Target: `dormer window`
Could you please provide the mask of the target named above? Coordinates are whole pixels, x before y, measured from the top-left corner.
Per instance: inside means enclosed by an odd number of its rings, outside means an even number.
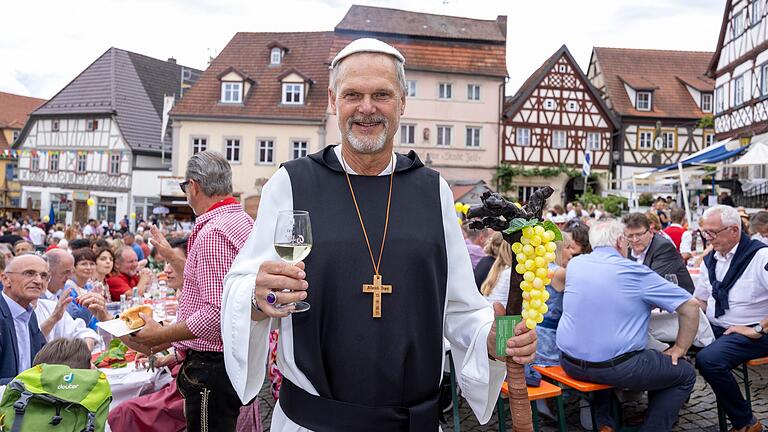
[[[712,112],[713,100],[713,94],[711,93],[702,93],[701,96],[701,111],[707,113]]]
[[[270,54],[270,64],[275,65],[277,65],[281,63],[282,53],[282,49],[278,47],[275,47],[271,49]]]
[[[282,104],[303,104],[304,100],[303,96],[304,94],[304,83],[282,83]]]
[[[636,109],[639,111],[651,111],[652,103],[652,92],[647,92],[642,91],[637,93],[636,100]]]
[[[242,82],[222,82],[221,91],[221,103],[242,103]]]

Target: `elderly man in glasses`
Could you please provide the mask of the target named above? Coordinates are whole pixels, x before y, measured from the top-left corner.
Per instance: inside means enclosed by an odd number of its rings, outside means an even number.
[[[47,263],[40,257],[33,255],[23,255],[16,258],[9,263],[2,275],[3,288],[0,300],[0,384],[5,384],[12,379],[19,373],[31,367],[32,360],[45,343],[45,338],[39,327],[34,311],[33,303],[43,294],[46,284],[50,277]]]
[[[732,207],[718,204],[704,212],[700,225],[703,234],[713,247],[713,251],[706,255],[701,267],[700,283],[694,295],[705,304],[705,309],[717,340],[699,353],[696,359],[696,365],[701,374],[711,386],[731,422],[734,431],[758,432],[764,429],[754,416],[750,405],[742,395],[738,385],[731,373],[732,369],[751,359],[768,356],[768,264],[768,245],[757,240],[751,240],[741,229],[741,221],[738,212]]]

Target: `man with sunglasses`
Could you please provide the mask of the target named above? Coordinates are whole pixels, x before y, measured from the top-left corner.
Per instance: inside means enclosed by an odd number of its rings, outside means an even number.
[[[731,422],[735,432],[758,432],[764,429],[754,416],[750,405],[742,396],[739,386],[731,373],[732,369],[751,359],[768,356],[768,263],[768,245],[756,240],[751,240],[741,229],[741,221],[738,212],[732,206],[718,205],[706,210],[700,222],[700,227],[704,236],[713,247],[713,251],[706,255],[701,267],[700,283],[694,294],[696,298],[705,303],[704,307],[715,334],[718,339],[699,353],[696,358],[696,367],[712,388]]]
[[[46,288],[46,284],[50,277],[48,270],[48,265],[41,257],[34,255],[23,255],[16,258],[9,263],[2,275],[3,289],[0,295],[0,385],[6,384],[19,373],[31,367],[32,360],[45,343],[45,338],[40,329],[34,310],[33,302],[40,298]]]

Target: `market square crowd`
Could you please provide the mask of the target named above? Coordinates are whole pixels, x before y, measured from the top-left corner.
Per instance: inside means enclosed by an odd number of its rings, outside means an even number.
[[[341,50],[332,62],[329,101],[342,133],[342,144],[284,164],[265,186],[255,222],[233,196],[231,166],[221,154],[206,150],[189,158],[181,187],[196,217],[193,225],[169,219],[112,223],[91,220],[83,227],[42,220],[4,220],[0,237],[0,267],[3,271],[0,304],[0,385],[37,364],[64,364],[77,369],[90,368],[90,353],[106,348],[96,323],[113,319],[118,312],[110,304],[155,297],[163,280],[162,305],[176,318],[163,325],[143,314],[146,325],[137,333],[119,338],[129,347],[152,358],[152,365],[169,367],[175,379],[160,390],[121,403],[108,414],[111,430],[247,430],[261,426],[243,421],[267,378],[277,399],[271,431],[438,430],[440,382],[445,362],[444,339],[449,343],[461,392],[482,424],[491,418],[506,371],[505,359],[496,357],[494,316],[503,315],[513,268],[520,259],[498,235],[459,227],[449,184],[412,153],[393,153],[393,138],[406,105],[403,57],[395,48],[374,39],[359,39]],[[545,215],[564,232],[550,270],[548,311],[535,332],[519,324],[504,350],[518,364],[560,365],[574,378],[609,385],[639,395],[647,391],[648,409],[640,424],[640,431],[671,431],[698,373],[707,380],[736,431],[762,431],[730,371],[747,360],[768,355],[768,211],[747,216],[732,206],[718,204],[703,211],[696,230],[689,228],[684,210],[662,197],[649,212],[614,217],[598,207],[584,209],[579,202],[550,208]],[[312,221],[312,251],[302,262],[285,262],[274,249],[279,215],[298,210],[308,211]],[[613,431],[618,425],[610,411],[610,392],[595,396],[596,430]],[[295,314],[293,303],[306,300],[311,310]],[[529,377],[535,386],[536,373],[529,368]]]

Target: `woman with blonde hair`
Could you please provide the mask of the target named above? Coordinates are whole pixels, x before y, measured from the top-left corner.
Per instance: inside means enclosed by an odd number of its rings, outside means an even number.
[[[510,288],[511,266],[513,262],[513,256],[510,245],[506,242],[502,242],[500,246],[498,255],[481,287],[481,292],[486,298],[491,305],[495,302],[499,302],[504,305],[506,305]]]
[[[484,247],[485,256],[481,258],[474,270],[475,281],[479,291],[498,255],[500,247],[503,242],[503,235],[499,232],[495,232],[487,241]]]

